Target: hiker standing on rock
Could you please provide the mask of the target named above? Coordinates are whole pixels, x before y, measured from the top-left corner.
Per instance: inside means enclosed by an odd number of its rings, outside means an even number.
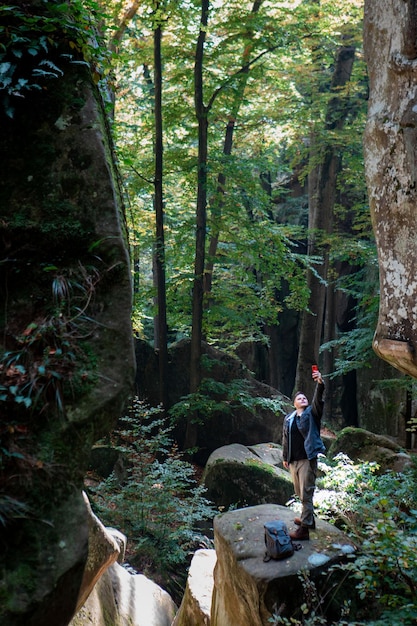
[[[326,450],[320,435],[320,429],[324,403],[322,399],[324,390],[324,384],[321,374],[316,366],[312,366],[312,377],[317,383],[312,402],[310,406],[306,395],[299,391],[294,395],[294,411],[284,418],[282,447],[283,451],[283,466],[290,471],[296,495],[300,498],[302,505],[302,510],[300,518],[295,518],[294,523],[299,526],[297,530],[290,532],[291,539],[304,540],[309,540],[309,529],[315,529],[313,506],[313,498],[317,473],[318,455]]]

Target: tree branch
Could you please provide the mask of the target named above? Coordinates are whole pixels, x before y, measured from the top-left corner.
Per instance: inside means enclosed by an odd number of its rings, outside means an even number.
[[[208,103],[206,107],[206,111],[209,112],[217,97],[236,77],[243,73],[249,71],[250,67],[259,61],[262,57],[278,48],[280,44],[274,46],[263,51],[251,60],[246,63],[234,73],[220,86],[215,90],[210,98]]]

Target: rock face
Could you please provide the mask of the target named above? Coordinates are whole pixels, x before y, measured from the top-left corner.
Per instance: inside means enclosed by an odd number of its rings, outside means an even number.
[[[54,81],[40,78],[40,88],[15,99],[13,119],[0,112],[0,159],[3,167],[0,185],[0,244],[1,248],[0,279],[0,365],[1,411],[0,448],[6,451],[0,470],[0,512],[6,519],[6,527],[0,529],[0,544],[6,547],[1,558],[1,580],[0,623],[10,626],[66,626],[76,607],[88,552],[88,515],[82,495],[82,483],[92,444],[111,429],[132,389],[135,367],[130,319],[131,305],[130,265],[127,250],[122,209],[103,106],[86,64],[72,64],[75,52],[66,41],[66,34],[51,32],[30,35],[59,43],[60,49],[45,50],[46,64],[55,63],[62,71]],[[12,16],[15,21],[39,10],[45,16],[31,20],[31,25],[47,23],[50,3],[34,2]],[[40,62],[24,50],[22,65],[11,53],[11,63],[17,63],[14,78],[31,69],[30,64]],[[8,29],[1,28],[2,38]]]
[[[354,425],[372,432],[395,437],[398,442],[406,442],[406,436],[404,415],[406,414],[406,391],[401,383],[404,376],[400,371],[395,369],[387,362],[382,360],[375,355],[375,358],[371,359],[369,368],[365,368],[357,372],[358,389],[357,394],[358,411],[360,416],[359,423]],[[388,389],[381,386],[380,382],[387,379],[397,379],[399,384],[393,384]]]
[[[291,616],[303,603],[303,589],[297,573],[303,568],[307,568],[319,591],[324,577],[319,575],[332,564],[345,559],[347,554],[354,551],[354,547],[344,535],[334,527],[320,520],[316,520],[316,531],[310,531],[310,540],[302,542],[302,548],[287,560],[263,562],[265,549],[263,524],[267,521],[281,519],[293,528],[293,512],[284,507],[275,505],[260,505],[226,513],[216,517],[214,521],[215,543],[217,561],[214,571],[214,584],[210,626],[270,626],[272,614],[280,612],[282,616]],[[339,596],[335,601],[340,607],[343,601]]]
[[[167,592],[141,574],[132,574],[117,563],[113,563],[100,578],[86,602],[68,626],[171,626],[177,607]]]
[[[233,443],[248,445],[269,441],[279,443],[282,437],[282,429],[283,415],[291,410],[290,400],[274,389],[256,380],[244,366],[240,360],[204,344],[203,349],[203,378],[227,384],[238,380],[247,382],[244,391],[252,398],[278,399],[282,407],[282,415],[277,415],[273,409],[261,404],[253,411],[249,410],[244,402],[236,398],[232,401],[228,400],[224,394],[211,391],[210,398],[218,403],[219,408],[205,415],[201,414],[198,429],[196,446],[199,450],[194,459],[203,466],[212,452],[221,446]],[[182,340],[169,348],[168,380],[169,382],[168,403],[169,408],[189,393],[190,340]],[[158,378],[156,357],[149,345],[142,341],[136,341],[137,381],[138,395],[148,400],[152,405],[157,406],[159,402],[157,384]],[[183,445],[185,430],[185,419],[181,419],[175,432],[176,439]]]
[[[261,444],[251,447],[246,447],[240,444],[232,444],[220,448],[211,454],[206,465],[202,479],[207,491],[207,496],[216,506],[228,508],[232,505],[240,507],[272,502],[284,505],[294,493],[290,473],[282,468],[282,450],[278,444]]]
[[[367,126],[364,139],[366,175],[369,193],[370,206],[378,251],[380,274],[380,301],[379,318],[373,345],[377,354],[403,372],[417,378],[417,303],[416,299],[417,281],[416,251],[417,229],[415,210],[417,199],[417,155],[415,147],[417,142],[417,55],[415,3],[402,0],[390,0],[384,4],[384,10],[380,11],[380,3],[370,0],[365,0],[364,46],[368,69],[370,88]]]

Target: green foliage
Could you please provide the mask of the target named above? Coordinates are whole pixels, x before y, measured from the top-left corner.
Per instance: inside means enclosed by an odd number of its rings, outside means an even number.
[[[51,314],[32,321],[20,333],[12,333],[9,329],[5,335],[7,342],[13,349],[5,351],[0,359],[0,402],[8,404],[13,416],[22,407],[32,412],[36,409],[40,413],[54,413],[65,416],[65,399],[81,393],[93,382],[94,358],[89,352],[86,341],[96,324],[87,314],[100,274],[94,267],[85,268],[80,262],[76,270],[64,273],[59,271],[58,267],[50,265],[43,268],[45,273],[54,275],[51,281],[51,293],[52,299]],[[23,412],[23,417],[27,417],[27,413]]]
[[[373,354],[372,345],[374,331],[377,322],[379,306],[379,294],[377,276],[372,270],[376,264],[376,248],[372,246],[373,259],[369,259],[368,253],[360,262],[362,267],[348,276],[338,281],[338,288],[348,296],[353,298],[356,302],[354,315],[350,321],[351,330],[341,332],[337,338],[324,344],[320,348],[321,352],[328,350],[336,350],[336,356],[331,377],[339,376],[356,369],[366,368],[371,366]],[[366,248],[371,248],[365,244]]]
[[[46,320],[39,324],[33,323],[26,327],[22,334],[14,337],[18,347],[16,351],[4,353],[0,365],[0,401],[25,405],[25,409],[34,408],[44,409],[50,401],[62,415],[64,409],[62,383],[64,377],[68,378],[74,368],[75,356],[71,350],[69,342],[63,337],[62,329],[58,329],[59,319]]]
[[[338,525],[343,525],[353,531],[356,526],[356,512],[358,504],[358,497],[363,494],[371,483],[378,468],[376,462],[370,462],[355,464],[345,454],[338,454],[333,461],[322,458],[319,463],[319,468],[322,475],[317,480],[318,493],[317,510],[321,516]]]
[[[415,558],[417,546],[417,464],[399,473],[390,472],[382,475],[376,473],[377,465],[373,463],[355,464],[342,454],[337,456],[334,463],[319,463],[324,476],[317,482],[320,489],[320,501],[318,506],[320,513],[342,524],[356,541],[359,547],[355,558],[342,567],[355,581],[359,597],[375,610],[377,606],[382,614],[375,623],[412,624],[417,610],[417,595],[416,591],[417,568]]]
[[[16,104],[19,98],[24,98],[30,91],[42,91],[46,81],[62,77],[67,65],[95,63],[97,68],[98,63],[104,59],[103,48],[98,45],[97,33],[91,18],[91,8],[98,19],[98,4],[91,2],[86,3],[79,0],[70,3],[55,0],[47,3],[31,3],[33,4],[12,3],[0,5],[0,100],[2,108],[8,117],[13,118]]]
[[[179,570],[185,572],[189,553],[208,540],[196,529],[201,520],[213,518],[214,511],[204,496],[205,489],[196,483],[192,465],[184,461],[172,442],[167,420],[160,415],[158,409],[151,409],[135,398],[130,413],[120,421],[121,427],[113,435],[117,449],[123,454],[128,474],[126,480],[120,483],[113,474],[93,489],[91,494],[94,507],[105,524],[115,526],[127,535],[129,544],[130,562],[139,566],[144,572],[163,579],[165,588],[172,589],[173,580],[177,580]]]
[[[192,422],[197,424],[200,419],[208,420],[212,414],[219,413],[228,414],[240,407],[244,408],[254,414],[260,409],[267,409],[282,415],[283,409],[283,404],[281,399],[277,397],[273,398],[260,397],[254,396],[250,389],[250,382],[245,379],[235,379],[229,382],[225,383],[209,378],[204,378],[201,383],[199,391],[185,396],[170,409],[170,416],[175,422],[193,415]]]
[[[315,3],[298,3],[290,10],[281,3],[271,6],[260,2],[256,13],[247,5],[234,1],[211,7],[205,48],[204,95],[209,125],[207,183],[208,208],[207,241],[218,239],[213,257],[207,256],[213,286],[206,298],[203,325],[207,341],[234,351],[242,340],[266,340],[265,326],[276,324],[283,309],[303,310],[307,307],[306,263],[297,246],[306,238],[306,197],[294,196],[290,181],[307,175],[309,134],[323,124],[331,93],[329,88],[336,49],[353,35],[358,48],[361,34],[361,3],[333,2],[318,11]],[[193,54],[200,23],[199,5],[195,3],[163,3],[164,14],[162,52],[164,65],[163,86],[166,285],[169,329],[179,337],[190,334],[195,228],[194,219],[197,152],[197,128],[194,115]],[[116,141],[130,205],[129,220],[132,246],[141,273],[135,304],[144,320],[155,315],[154,286],[152,280],[153,226],[153,65],[152,32],[155,17],[153,3],[143,2],[131,24],[115,58],[119,99],[116,103]],[[322,143],[332,142],[344,159],[344,187],[339,199],[340,213],[348,213],[364,194],[361,140],[365,109],[365,67],[359,56],[354,79],[340,95],[352,99],[348,128],[342,132],[323,132]],[[233,152],[224,154],[226,128],[234,122]],[[141,327],[146,339],[152,339],[152,328]]]

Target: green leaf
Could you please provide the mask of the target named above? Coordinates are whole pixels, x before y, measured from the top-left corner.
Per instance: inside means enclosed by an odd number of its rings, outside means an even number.
[[[9,62],[3,62],[1,63],[0,64],[0,74],[7,74],[12,67],[15,67]]]
[[[47,272],[52,271],[57,271],[59,268],[55,265],[48,265],[44,267],[43,266],[43,271]]]
[[[24,404],[27,409],[32,403],[31,399],[25,396],[17,395],[16,394],[15,399],[16,403],[20,404]]]

